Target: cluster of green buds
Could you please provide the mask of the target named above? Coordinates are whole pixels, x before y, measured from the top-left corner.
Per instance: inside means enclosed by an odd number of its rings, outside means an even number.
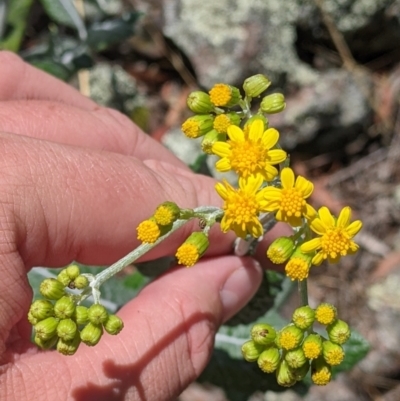
[[[239,88],[229,85],[221,83],[214,85],[208,93],[201,91],[194,91],[188,96],[187,103],[189,109],[196,114],[188,119],[182,124],[182,130],[187,137],[192,138],[197,138],[202,137],[202,150],[207,154],[213,154],[212,146],[216,142],[223,142],[227,140],[227,128],[232,125],[239,126],[244,119],[247,119],[252,99],[257,98],[271,85],[271,81],[265,76],[261,74],[257,74],[246,79],[243,84],[244,97],[240,92]],[[286,106],[283,94],[279,93],[274,93],[266,96],[262,98],[259,109],[256,116],[263,119],[266,126],[268,122],[266,115],[277,113],[283,110]]]
[[[100,340],[104,331],[112,335],[118,334],[123,329],[123,322],[118,316],[108,313],[105,307],[97,302],[89,307],[80,305],[80,296],[71,293],[68,289],[85,290],[89,287],[89,280],[85,275],[80,273],[80,268],[76,265],[71,265],[61,271],[56,278],[45,278],[40,285],[39,290],[44,298],[35,300],[31,305],[28,314],[28,319],[34,329],[34,342],[42,349],[56,348],[59,353],[66,355],[73,355],[77,350],[81,342],[89,346],[95,346]]]
[[[260,323],[253,326],[251,332],[251,339],[242,345],[242,352],[244,359],[250,362],[256,362],[262,371],[266,373],[276,372],[277,381],[281,386],[290,387],[305,377],[311,368],[311,379],[315,385],[325,385],[329,383],[332,377],[332,366],[337,366],[343,361],[345,354],[342,345],[349,339],[351,334],[348,324],[342,320],[338,319],[336,309],[332,304],[322,303],[315,310],[308,306],[302,306],[294,311],[291,323],[277,332],[270,324]],[[312,327],[316,322],[325,327],[326,335],[317,334]]]

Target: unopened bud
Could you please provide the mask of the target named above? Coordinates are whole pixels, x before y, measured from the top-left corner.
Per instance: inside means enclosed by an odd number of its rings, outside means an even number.
[[[310,363],[309,361],[305,361],[307,362],[299,368],[291,370],[296,381],[300,381],[303,380],[309,371],[310,367]]]
[[[258,97],[262,93],[271,85],[271,81],[265,76],[262,74],[257,74],[255,75],[250,77],[245,80],[243,86],[244,91],[247,96],[252,97]]]
[[[280,355],[279,350],[275,347],[270,347],[261,353],[258,359],[257,358],[257,363],[261,370],[266,373],[270,373],[274,372],[277,368],[280,360]]]
[[[88,313],[88,308],[84,306],[78,305],[75,310],[74,315],[74,319],[78,325],[83,325],[88,323],[89,322]]]
[[[31,315],[39,321],[54,315],[54,310],[52,302],[48,300],[41,299],[33,302],[30,308],[30,311]]]
[[[80,275],[74,279],[73,284],[74,287],[79,290],[87,288],[89,284],[89,281],[87,277],[82,275]]]
[[[313,361],[312,360],[311,371],[311,378],[314,384],[319,385],[327,385],[330,381],[332,376],[331,369],[331,368],[322,357],[321,357]]]
[[[170,201],[166,201],[159,205],[156,209],[154,216],[156,223],[162,226],[167,226],[176,221],[180,216],[180,209],[176,203]]]
[[[98,304],[94,304],[89,307],[88,312],[88,317],[90,322],[96,325],[100,325],[106,322],[108,318],[109,315],[106,309],[103,305]]]
[[[206,93],[201,91],[195,91],[190,93],[187,99],[187,105],[190,110],[195,113],[200,114],[205,114],[209,113],[214,110],[214,106],[211,102],[210,100],[210,96]]]
[[[303,339],[304,335],[303,331],[301,330],[297,327],[293,325],[291,325],[284,327],[278,334],[278,338],[279,338],[278,342],[281,348],[286,350],[290,350],[298,347]]]
[[[269,247],[267,251],[267,256],[273,263],[277,264],[281,264],[287,261],[293,253],[294,249],[294,242],[292,237],[280,237],[275,240],[272,243]]]
[[[36,334],[37,337],[44,341],[48,340],[55,336],[57,331],[57,327],[59,320],[54,317],[49,317],[45,319],[40,321],[34,326]]]
[[[57,280],[61,282],[64,286],[65,287],[69,286],[71,280],[66,271],[66,269],[64,269],[58,274],[57,279]]]
[[[336,320],[337,316],[337,312],[336,308],[332,305],[328,303],[322,303],[316,308],[315,313],[315,317],[317,321],[321,324],[326,325],[328,325],[332,323]]]
[[[289,387],[293,386],[296,382],[292,369],[290,368],[285,360],[281,360],[276,371],[276,375],[277,381],[279,385],[285,387]]]
[[[251,336],[254,341],[255,342],[261,345],[270,345],[274,343],[276,336],[276,331],[271,325],[263,323],[258,323],[253,326],[251,330]]]
[[[253,340],[249,340],[243,344],[241,349],[243,357],[246,361],[251,362],[255,362],[263,351],[265,350],[265,346],[263,346],[254,342]]]
[[[77,331],[77,327],[75,322],[71,319],[61,319],[57,327],[57,335],[65,341],[69,341],[73,340]]]
[[[313,324],[315,320],[315,312],[310,306],[306,305],[296,309],[293,314],[292,319],[292,320],[295,325],[296,326],[302,330],[306,330],[310,328]]]
[[[349,327],[347,323],[341,320],[337,320],[331,324],[327,327],[327,331],[329,338],[330,341],[337,344],[342,345],[350,338],[351,334],[350,328]]]
[[[69,318],[74,314],[75,308],[75,304],[72,299],[68,296],[64,296],[57,301],[54,306],[54,310],[56,318],[65,319]]]
[[[34,338],[34,341],[37,346],[44,350],[50,349],[56,344],[58,337],[59,336],[55,335],[52,337],[46,340],[43,340],[36,335]]]
[[[110,315],[109,315],[107,320],[104,324],[104,328],[107,333],[111,335],[116,335],[120,333],[124,326],[124,324],[122,320],[117,316],[112,314]]]
[[[68,356],[74,355],[78,349],[81,341],[81,339],[78,331],[77,331],[74,337],[71,341],[64,341],[61,337],[57,342],[57,351],[62,354]]]
[[[268,114],[273,114],[278,113],[284,110],[286,106],[284,95],[280,93],[273,93],[275,94],[268,95],[263,98],[261,102],[260,107],[261,111]]]
[[[289,366],[294,369],[297,369],[301,367],[305,364],[307,360],[301,347],[299,347],[292,350],[286,352],[285,357],[285,359]]]
[[[320,335],[318,334],[309,334],[305,339],[302,345],[302,348],[307,359],[315,359],[321,355],[322,351],[322,340]]]
[[[227,136],[228,135],[219,133],[214,129],[210,131],[203,137],[201,145],[202,149],[202,151],[207,154],[213,154],[212,147],[214,143],[219,142],[226,142],[227,138]]]
[[[87,345],[90,346],[95,346],[100,340],[103,333],[103,329],[101,325],[96,325],[92,323],[89,323],[81,330],[80,335],[81,340]]]
[[[42,295],[43,296],[48,299],[53,300],[57,300],[61,298],[61,297],[65,295],[65,291],[64,286],[61,282],[56,279],[52,278],[46,278],[40,285],[39,290]]]
[[[71,280],[73,280],[79,276],[80,274],[80,270],[79,266],[75,265],[70,265],[65,269],[66,273]]]
[[[239,125],[241,120],[239,115],[234,112],[230,112],[225,114],[220,114],[216,116],[213,123],[213,127],[217,132],[222,134],[226,134],[229,127],[232,125],[238,126]]]
[[[341,346],[330,341],[323,341],[322,345],[323,349],[323,356],[325,360],[329,365],[334,366],[340,365],[345,356],[344,350]]]
[[[209,243],[208,236],[203,232],[193,232],[178,249],[175,255],[178,261],[178,263],[189,267],[193,266],[203,255],[209,247]]]
[[[182,130],[185,135],[189,138],[197,138],[202,136],[213,129],[213,117],[210,115],[197,115],[187,119],[182,125]]]
[[[210,97],[210,101],[216,106],[227,107],[231,107],[237,105],[241,99],[241,97],[239,89],[233,86],[221,83],[219,83],[214,85],[209,92]]]

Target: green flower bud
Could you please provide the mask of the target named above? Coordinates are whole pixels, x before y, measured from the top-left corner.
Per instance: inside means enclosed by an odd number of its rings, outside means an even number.
[[[190,93],[187,99],[187,105],[190,110],[195,113],[200,114],[205,114],[209,113],[214,110],[214,106],[211,102],[210,100],[210,96],[206,93],[201,91],[195,91]]]
[[[71,280],[73,280],[79,276],[80,274],[80,270],[79,266],[75,265],[70,265],[65,269],[66,273]]]
[[[213,129],[215,129],[218,133],[222,134],[226,134],[229,127],[232,125],[238,126],[240,123],[241,119],[239,115],[237,113],[233,112],[228,112],[230,113],[221,114],[217,115],[214,119],[213,124]]]
[[[33,316],[31,312],[29,310],[27,317],[30,324],[34,326],[35,325],[39,322],[39,320]]]
[[[89,307],[88,311],[88,315],[89,321],[95,325],[100,325],[106,322],[108,318],[109,315],[106,309],[103,305],[99,304],[94,304]]]
[[[35,328],[36,336],[37,337],[44,341],[51,339],[52,337],[56,335],[58,323],[59,323],[59,320],[54,317],[49,317],[45,319],[38,322],[34,327]]]
[[[51,278],[46,278],[40,285],[39,290],[42,296],[43,296],[48,299],[53,300],[57,300],[61,298],[61,297],[65,295],[64,285],[59,281],[57,279]]]
[[[307,360],[301,347],[299,347],[292,350],[286,352],[285,357],[285,359],[288,364],[290,368],[297,369],[301,367],[305,364]]]
[[[213,154],[212,149],[212,147],[215,142],[226,142],[227,138],[227,136],[228,135],[219,133],[214,129],[210,131],[203,137],[201,144],[202,150],[202,151],[207,154]]]
[[[257,360],[257,363],[259,367],[262,371],[266,373],[270,373],[274,372],[277,368],[280,360],[280,354],[278,349],[274,347],[271,347],[261,353]]]
[[[94,346],[99,342],[101,337],[103,333],[103,329],[101,325],[96,325],[92,323],[89,323],[81,330],[80,335],[81,340],[87,345],[90,346]]]
[[[87,307],[78,305],[77,307],[76,305],[75,311],[73,317],[77,324],[79,325],[83,325],[88,323],[89,322],[88,313],[88,309]]]
[[[66,271],[66,269],[64,269],[58,274],[57,279],[57,280],[61,282],[64,286],[65,287],[69,286],[71,280]]]
[[[77,326],[75,322],[71,319],[62,319],[59,323],[57,327],[57,334],[61,339],[65,341],[69,341],[73,340],[77,332]]]
[[[221,83],[218,83],[213,86],[209,92],[210,100],[212,104],[218,107],[231,107],[236,105],[240,102],[241,98],[239,89],[233,86]]]
[[[255,362],[263,351],[265,350],[265,346],[256,343],[252,340],[249,340],[243,344],[241,349],[243,357],[246,361],[251,362]]]
[[[335,366],[340,365],[343,360],[345,356],[345,352],[341,346],[330,341],[323,341],[322,345],[323,351],[323,357],[327,363],[331,366]]]
[[[311,378],[314,384],[319,385],[327,385],[330,381],[332,377],[331,368],[322,357],[321,357],[313,361],[312,360],[311,371]]]
[[[322,303],[316,308],[315,313],[315,317],[317,321],[321,324],[326,325],[328,325],[332,323],[336,320],[337,316],[337,312],[336,308],[332,305],[328,303]]]
[[[304,336],[304,334],[302,330],[293,325],[289,325],[289,326],[284,327],[278,334],[279,339],[278,342],[281,348],[286,350],[290,350],[298,347],[302,341]]]
[[[350,328],[349,327],[347,323],[341,320],[338,320],[327,326],[327,331],[329,338],[330,341],[337,344],[342,345],[350,338],[351,334]]]
[[[258,97],[262,93],[271,85],[271,81],[265,76],[262,74],[258,74],[248,78],[244,81],[243,88],[246,95],[250,97]]]
[[[66,341],[61,338],[57,341],[57,351],[62,354],[68,356],[74,355],[77,350],[79,347],[81,340],[80,336],[78,331],[77,331],[74,337],[71,341]]]
[[[210,115],[197,115],[187,119],[182,125],[182,130],[185,135],[189,138],[197,138],[205,135],[205,134],[213,129],[213,117]]]
[[[265,113],[269,114],[273,114],[278,113],[284,110],[286,106],[284,95],[280,93],[273,93],[275,94],[268,95],[263,98],[260,105],[260,110]]]
[[[48,300],[41,299],[33,302],[30,308],[30,311],[31,315],[39,321],[54,315],[53,303]]]
[[[299,381],[304,379],[308,372],[310,368],[310,363],[309,361],[305,361],[307,362],[299,368],[291,370],[296,381]]]
[[[193,232],[184,242],[177,250],[176,255],[175,255],[177,259],[179,264],[189,267],[193,266],[203,255],[206,251],[209,246],[209,242],[208,237],[204,232]]]
[[[157,207],[155,212],[153,216],[157,224],[163,226],[167,226],[175,222],[180,216],[180,209],[177,204],[173,202],[168,201],[164,202]]]
[[[68,296],[64,296],[61,298],[55,303],[54,308],[55,316],[60,319],[64,319],[72,317],[74,313],[75,309],[75,304],[72,299]]]
[[[292,317],[292,320],[296,327],[300,328],[302,330],[308,330],[313,325],[315,318],[315,312],[311,307],[307,305],[308,306],[303,306],[295,310]]]
[[[280,237],[273,241],[269,247],[267,251],[267,255],[270,260],[275,264],[281,264],[287,261],[293,253],[295,246],[294,242],[292,237]]]
[[[283,387],[289,387],[293,386],[296,382],[292,369],[290,368],[285,360],[282,360],[279,364],[277,369],[276,372],[276,376],[278,384]]]
[[[270,345],[274,343],[276,336],[276,331],[271,325],[263,323],[258,323],[253,326],[251,330],[251,336],[254,341],[258,344],[263,345]]]
[[[107,333],[112,335],[116,335],[120,333],[124,326],[122,319],[115,315],[111,314],[112,315],[109,315],[107,320],[104,324],[104,328]]]
[[[44,350],[51,349],[56,343],[58,339],[57,335],[55,335],[47,340],[43,340],[36,335],[34,338],[34,341],[37,346]]]
[[[309,334],[305,339],[302,345],[302,348],[307,359],[315,359],[319,357],[321,355],[322,351],[322,340],[320,335],[318,334]]]
[[[80,275],[74,279],[73,284],[74,287],[79,290],[87,288],[89,284],[89,281],[87,277],[82,275]]]

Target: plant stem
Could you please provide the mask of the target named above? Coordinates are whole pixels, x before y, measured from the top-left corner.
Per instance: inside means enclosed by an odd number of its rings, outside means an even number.
[[[300,297],[300,300],[301,306],[307,306],[308,304],[308,298],[307,283],[307,279],[298,282],[298,289]]]

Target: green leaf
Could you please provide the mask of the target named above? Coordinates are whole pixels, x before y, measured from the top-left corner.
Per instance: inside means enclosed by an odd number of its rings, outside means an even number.
[[[40,0],[44,9],[49,16],[54,22],[76,29],[78,32],[79,36],[82,41],[86,40],[87,36],[87,31],[83,21],[80,16],[74,5],[73,0]]]
[[[100,22],[93,23],[88,29],[88,35],[87,42],[90,47],[98,51],[106,49],[112,44],[119,43],[133,35],[134,31],[135,23],[141,14],[137,12],[124,13],[120,18],[110,19]]]
[[[50,59],[42,59],[40,60],[32,60],[31,59],[30,64],[56,77],[60,79],[65,81],[70,77],[71,73],[65,66]]]
[[[25,31],[29,12],[33,2],[33,0],[11,0],[7,2],[3,1],[0,4],[0,50],[8,50],[16,52],[19,50]]]

